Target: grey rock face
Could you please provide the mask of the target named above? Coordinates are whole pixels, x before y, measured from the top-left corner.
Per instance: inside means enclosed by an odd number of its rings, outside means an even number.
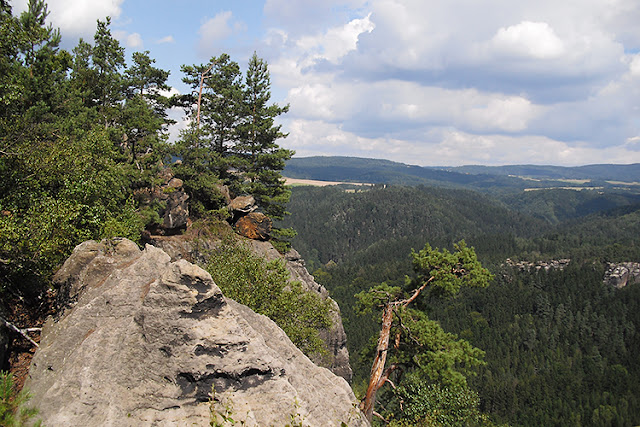
[[[134,426],[141,425],[208,425],[213,414],[221,422],[223,414],[251,426],[286,425],[294,417],[305,425],[316,426],[340,425],[341,421],[350,426],[366,425],[356,406],[355,398],[345,380],[314,364],[299,351],[272,321],[224,297],[205,271],[184,260],[173,262],[164,251],[148,245],[143,252],[126,240],[86,242],[78,246],[56,277],[56,281],[71,295],[65,300],[69,307],[56,322],[51,318],[44,327],[39,350],[34,357],[26,385],[34,395],[30,403],[38,407],[45,425],[85,426],[90,425]]]
[[[243,196],[239,196],[233,199],[229,204],[229,208],[235,216],[239,216],[253,212],[257,209],[256,201],[254,197],[250,195]]]
[[[571,261],[570,259],[563,259],[547,261],[529,262],[524,261],[516,262],[508,258],[505,263],[511,267],[515,267],[522,271],[528,271],[533,270],[538,271],[542,270],[546,271],[553,270],[562,270],[568,266]]]
[[[604,283],[619,289],[624,287],[631,283],[640,282],[640,263],[628,262],[623,263],[608,263],[607,269],[603,280]]]

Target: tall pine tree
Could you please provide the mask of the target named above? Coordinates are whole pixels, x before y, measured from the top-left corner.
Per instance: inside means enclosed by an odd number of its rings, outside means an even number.
[[[285,214],[286,204],[289,200],[290,192],[285,186],[280,172],[284,169],[286,161],[290,159],[294,152],[280,147],[277,141],[288,136],[281,131],[281,125],[275,125],[275,119],[289,109],[288,105],[281,107],[274,103],[270,104],[271,92],[271,86],[267,63],[254,52],[247,69],[244,92],[242,118],[241,124],[238,128],[239,143],[236,147],[239,156],[242,160],[241,167],[248,182],[247,191],[255,197],[259,205],[267,215],[277,219],[282,219]]]

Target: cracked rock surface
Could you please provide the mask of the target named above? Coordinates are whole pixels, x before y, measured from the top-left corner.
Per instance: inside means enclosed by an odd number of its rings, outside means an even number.
[[[355,397],[344,379],[314,364],[295,347],[281,329],[269,319],[223,296],[206,271],[182,259],[173,263],[164,251],[148,245],[142,252],[131,241],[121,239],[98,242],[86,242],[78,246],[54,279],[68,295],[64,301],[67,307],[58,320],[49,319],[44,328],[39,349],[33,360],[26,386],[34,396],[29,403],[39,408],[44,425],[57,426],[118,425],[208,425],[213,416],[219,422],[231,419],[238,425],[269,426],[285,425],[295,420],[307,426],[366,425],[356,406]]]

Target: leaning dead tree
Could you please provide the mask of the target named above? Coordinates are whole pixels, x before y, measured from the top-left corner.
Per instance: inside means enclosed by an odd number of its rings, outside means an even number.
[[[0,323],[9,329],[19,334],[37,348],[40,346],[26,333],[31,332],[40,332],[42,328],[32,328],[20,329],[10,322],[1,317],[0,318]]]

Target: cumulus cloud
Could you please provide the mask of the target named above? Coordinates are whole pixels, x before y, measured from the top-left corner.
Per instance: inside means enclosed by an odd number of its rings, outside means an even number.
[[[632,149],[625,144],[604,148],[594,148],[583,142],[571,144],[542,136],[531,135],[513,136],[496,134],[488,135],[476,135],[445,127],[431,128],[421,140],[400,139],[387,136],[368,138],[344,130],[340,125],[317,121],[301,120],[293,121],[287,125],[291,135],[282,142],[288,148],[296,150],[296,155],[302,157],[318,155],[339,155],[389,159],[403,163],[430,166],[477,164],[495,165],[510,164],[550,164],[570,166],[599,163],[605,158],[612,163],[640,162],[640,151]]]
[[[112,31],[113,36],[123,45],[128,48],[139,50],[143,48],[143,41],[141,35],[138,33],[128,33],[125,31],[120,30]]]
[[[281,51],[269,64],[275,84],[288,89],[286,100],[292,106],[286,126],[291,126],[290,146],[301,155],[340,153],[351,155],[371,155],[422,164],[501,163],[537,163],[578,164],[609,159],[613,162],[638,161],[634,137],[640,134],[640,126],[634,117],[640,109],[640,55],[631,53],[640,49],[640,31],[628,16],[640,16],[640,4],[630,0],[583,0],[578,8],[574,3],[543,0],[527,4],[505,0],[432,2],[417,0],[373,0],[350,9],[353,14],[339,23],[323,21],[325,30],[283,27],[271,31],[269,41]],[[281,0],[269,0],[266,5],[284,7]]]
[[[233,21],[233,15],[231,11],[224,11],[217,14],[212,18],[204,22],[199,28],[198,33],[200,38],[198,47],[200,54],[206,57],[217,53],[220,49],[220,42],[236,33],[246,30],[246,25],[239,21]]]
[[[395,80],[379,82],[326,84],[301,85],[290,90],[287,100],[291,105],[292,116],[345,123],[346,128],[364,131],[357,123],[372,130],[374,126],[382,126],[386,134],[393,134],[405,131],[409,127],[413,128],[434,125],[453,124],[462,129],[483,133],[496,131],[511,132],[518,132],[526,129],[531,120],[540,115],[543,109],[533,104],[524,97],[480,92],[474,89],[448,89],[432,86],[428,87],[412,82]]]
[[[358,10],[366,4],[368,0],[298,0],[294,1],[286,0],[265,0],[263,10],[270,28],[284,28],[295,37],[322,32],[326,28],[335,26],[351,19],[354,10]]]
[[[103,20],[108,16],[115,20],[120,17],[122,10],[121,6],[124,0],[94,0],[90,1],[82,0],[48,0],[47,5],[50,13],[48,19],[55,27],[59,27],[63,35],[67,37],[82,37],[86,39],[92,39],[95,32],[97,20]],[[19,13],[27,9],[27,0],[19,0],[12,2],[14,7],[14,11]]]
[[[369,33],[374,30],[375,25],[370,21],[370,14],[361,19],[354,19],[345,25],[337,27],[331,28],[323,34],[316,36],[305,36],[296,41],[296,45],[302,50],[309,52],[318,52],[314,57],[315,60],[324,59],[334,63],[351,51],[356,49],[359,36],[364,33]]]
[[[168,35],[156,41],[158,42],[155,43],[162,44],[171,44],[175,43],[175,40],[173,36],[172,35]]]
[[[563,43],[548,24],[544,22],[536,22],[524,21],[519,24],[504,28],[500,28],[492,40],[493,47],[499,51],[511,55],[532,57],[538,59],[545,59],[556,58],[563,54],[564,50]]]

